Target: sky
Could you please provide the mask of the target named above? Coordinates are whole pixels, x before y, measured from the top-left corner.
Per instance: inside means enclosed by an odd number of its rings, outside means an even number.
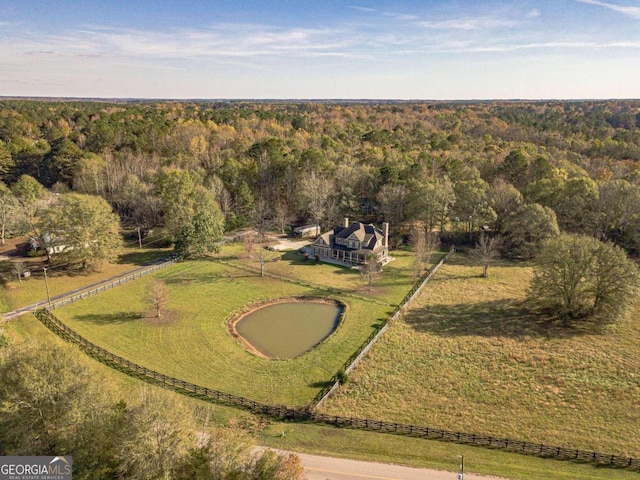
[[[640,0],[530,0],[508,1],[472,0],[345,0],[0,0],[0,96],[190,99],[418,99],[423,100],[640,98]]]

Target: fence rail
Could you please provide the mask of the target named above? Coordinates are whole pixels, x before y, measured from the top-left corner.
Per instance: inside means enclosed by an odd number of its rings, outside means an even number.
[[[328,385],[317,394],[313,401],[316,408],[322,405],[322,403],[336,391],[340,384],[342,373],[346,374],[350,373],[366,354],[385,332],[389,326],[389,321],[396,321],[404,311],[417,296],[432,277],[452,254],[453,250],[450,250],[433,269],[428,270],[417,280],[412,288],[405,296],[387,322],[381,323],[351,356],[346,361],[336,374],[329,380]]]
[[[77,345],[90,356],[122,372],[150,383],[170,388],[180,393],[196,397],[201,399],[243,408],[254,413],[285,421],[308,422],[335,426],[341,428],[349,428],[451,442],[466,445],[471,445],[543,457],[570,460],[611,467],[640,470],[640,459],[609,454],[579,450],[503,438],[436,429],[428,427],[366,419],[329,415],[315,412],[309,409],[264,404],[253,400],[201,386],[159,373],[113,354],[89,341],[68,327],[46,308],[35,312],[36,317],[47,327],[64,339]]]
[[[98,286],[64,298],[51,302],[47,309],[52,310],[77,301],[82,300],[133,280],[140,278],[172,264],[177,261],[176,256],[158,263],[144,268],[118,278],[108,283],[105,283]]]

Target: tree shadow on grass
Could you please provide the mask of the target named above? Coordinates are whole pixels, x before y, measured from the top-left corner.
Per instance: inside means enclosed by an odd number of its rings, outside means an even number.
[[[468,304],[444,305],[435,305],[411,310],[405,314],[404,321],[418,332],[423,332],[443,336],[476,336],[521,338],[532,337],[555,338],[570,338],[578,335],[593,334],[589,329],[569,328],[556,321],[553,317],[535,312],[525,302],[510,300],[499,300],[487,302]]]
[[[228,280],[228,278],[217,275],[205,274],[182,273],[178,276],[174,276],[163,279],[163,282],[168,285],[173,285],[177,286],[186,285],[197,283],[217,283],[221,281]]]
[[[98,325],[115,325],[128,323],[132,321],[144,319],[146,314],[139,312],[117,312],[110,314],[87,314],[79,315],[75,318],[80,321],[86,321]]]
[[[171,255],[172,251],[168,250],[147,250],[143,249],[138,251],[126,253],[119,256],[117,262],[119,264],[129,264],[142,266],[151,264],[163,258],[167,258]]]
[[[318,381],[316,382],[315,382],[308,384],[309,387],[316,388],[325,388],[333,385],[333,382],[329,381]]]
[[[162,280],[168,285],[173,285],[178,286],[199,283],[204,283],[211,284],[223,282],[228,283],[240,278],[253,278],[259,276],[259,274],[252,274],[248,272],[241,271],[219,274],[201,273],[203,274],[194,273],[186,273],[182,272],[179,276],[171,276]]]

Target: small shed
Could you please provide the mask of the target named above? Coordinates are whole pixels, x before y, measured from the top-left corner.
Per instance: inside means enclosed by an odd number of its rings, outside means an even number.
[[[297,237],[317,237],[320,233],[320,226],[316,224],[317,225],[306,225],[295,227],[292,232],[292,236]]]

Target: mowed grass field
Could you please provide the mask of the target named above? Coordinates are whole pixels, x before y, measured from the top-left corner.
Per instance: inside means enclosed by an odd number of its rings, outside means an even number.
[[[66,344],[66,354],[74,357],[76,361],[91,368],[95,379],[117,399],[121,398],[132,405],[151,394],[171,401],[187,415],[194,415],[201,432],[220,425],[248,431],[254,434],[259,444],[275,448],[373,461],[428,467],[452,471],[457,471],[458,455],[465,455],[465,471],[512,479],[531,480],[566,479],[608,480],[612,479],[629,480],[638,478],[638,472],[614,470],[569,462],[549,460],[486,449],[469,447],[442,442],[316,425],[274,422],[261,418],[239,409],[201,401],[180,395],[169,390],[162,389],[125,375],[100,363],[85,355],[76,347]],[[53,334],[30,314],[8,322],[4,327],[15,341],[21,341],[53,343],[64,346],[64,342]]]
[[[64,268],[53,266],[47,271],[48,278],[49,292],[52,297],[118,275],[122,275],[128,271],[168,255],[172,252],[165,248],[144,248],[131,247],[124,248],[116,263],[106,264],[98,271],[68,270]],[[23,260],[32,275],[20,282],[12,271],[10,261],[4,261],[0,263],[0,314],[47,299],[47,291],[42,267],[45,257],[35,258],[15,258],[11,261]]]
[[[472,265],[464,255],[457,254],[438,273],[401,320],[395,323],[350,376],[348,383],[322,407],[329,414],[357,416],[509,438],[636,457],[640,457],[640,308],[635,310],[627,323],[609,329],[603,333],[578,332],[553,326],[528,313],[522,304],[532,272],[529,267],[505,262],[489,269],[489,278],[481,278],[481,267]]]
[[[189,382],[271,404],[306,405],[379,324],[385,320],[411,285],[404,272],[410,256],[405,254],[388,273],[372,291],[363,288],[364,283],[356,271],[325,264],[306,263],[288,254],[278,254],[279,261],[269,263],[266,272],[286,276],[289,280],[257,275],[255,264],[243,257],[236,245],[221,251],[222,263],[214,259],[179,263],[157,272],[153,277],[146,277],[57,310],[55,314],[70,327],[89,340],[115,354],[146,367]],[[247,306],[269,299],[303,295],[337,298],[347,305],[343,322],[335,332],[319,346],[294,360],[267,360],[246,351],[230,333],[227,326],[228,319]],[[152,278],[163,280],[169,291],[169,300],[160,321],[154,318],[149,305],[145,304],[144,298]]]

